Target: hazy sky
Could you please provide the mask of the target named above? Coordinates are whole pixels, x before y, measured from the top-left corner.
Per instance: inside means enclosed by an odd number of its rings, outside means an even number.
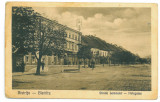
[[[56,20],[60,23],[68,26],[74,29],[77,29],[76,24],[77,19],[81,19],[82,22],[81,31],[83,35],[95,35],[99,37],[109,43],[116,44],[123,47],[128,50],[143,57],[151,55],[151,9],[149,8],[121,8],[113,7],[115,8],[107,7],[98,7],[94,8],[90,7],[85,7],[81,8],[77,7],[55,8],[56,7],[48,8],[50,7],[44,8],[40,7],[42,8],[32,8],[37,12],[38,12],[47,18]]]

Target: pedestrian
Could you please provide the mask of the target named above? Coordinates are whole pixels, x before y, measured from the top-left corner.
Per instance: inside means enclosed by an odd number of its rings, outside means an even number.
[[[94,60],[91,61],[91,65],[92,71],[94,69],[95,65],[95,64]]]
[[[44,59],[41,63],[42,67],[42,71],[44,71],[44,67],[45,63],[44,65]]]
[[[16,72],[20,72],[21,71],[20,68],[21,67],[19,62],[17,62],[16,65]]]
[[[25,64],[22,60],[21,66],[21,70],[23,74],[25,70]]]
[[[81,60],[80,62],[79,60],[78,66],[79,72],[80,70]]]
[[[93,60],[93,68],[95,68],[95,60]]]

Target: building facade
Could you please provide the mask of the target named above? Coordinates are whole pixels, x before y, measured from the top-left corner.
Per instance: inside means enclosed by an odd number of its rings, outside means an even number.
[[[111,60],[110,59],[112,51],[108,51],[102,50],[95,48],[91,48],[91,51],[93,55],[94,60],[95,58],[95,63],[98,64],[102,63],[100,64],[104,63],[107,64],[111,64]]]
[[[107,57],[109,53],[109,51],[106,51],[95,48],[91,48],[91,51],[94,57],[95,56]]]
[[[78,64],[77,52],[79,51],[79,47],[81,44],[81,39],[82,33],[78,31],[68,27],[65,25],[63,25],[54,20],[50,20],[46,18],[42,17],[41,20],[42,23],[48,23],[52,24],[53,29],[57,29],[55,30],[61,29],[65,29],[66,34],[65,39],[66,39],[66,43],[64,45],[64,53],[65,53],[64,57],[61,57],[55,54],[49,55],[51,56],[47,55],[44,55],[42,58],[43,61],[44,59],[45,65],[73,65]],[[27,65],[36,65],[37,63],[37,59],[36,61],[35,55],[31,54],[33,53],[28,53],[28,54],[24,56],[24,63]]]

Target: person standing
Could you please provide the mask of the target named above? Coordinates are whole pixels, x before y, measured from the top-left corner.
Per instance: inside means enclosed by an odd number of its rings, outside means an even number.
[[[21,70],[23,74],[25,70],[25,65],[23,61],[22,61],[21,66]]]
[[[42,67],[42,71],[44,71],[44,67],[45,63],[44,65],[44,59],[41,63]]]
[[[93,59],[91,62],[91,67],[93,71],[95,67],[95,61]]]

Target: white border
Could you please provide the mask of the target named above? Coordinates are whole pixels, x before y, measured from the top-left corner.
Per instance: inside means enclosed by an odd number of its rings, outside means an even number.
[[[5,67],[5,61],[4,63],[5,55],[5,50],[4,52],[5,45],[4,47],[5,43],[5,36],[4,31],[5,33],[5,26],[4,28],[5,22],[5,3],[8,1],[18,1],[16,0],[1,0],[0,3],[0,23],[1,21],[0,28],[0,57],[1,55],[0,64],[1,65],[0,72],[0,101],[3,102],[29,102],[27,101],[36,102],[34,101],[43,102],[45,101],[50,102],[54,102],[52,101],[59,102],[64,101],[68,102],[79,101],[77,102],[85,101],[90,102],[95,101],[93,102],[100,101],[107,101],[105,100],[101,100],[85,99],[9,99],[5,97],[5,83],[4,85],[5,81],[4,78],[5,74],[4,76],[5,70],[4,71]],[[158,5],[160,5],[160,1],[158,2],[158,0],[151,0],[153,1],[149,0],[92,0],[92,2],[110,2],[114,3],[112,2],[118,3],[116,2],[121,3],[158,3]],[[156,100],[107,100],[113,102],[121,101],[120,102],[128,101],[135,102],[133,101],[138,101],[147,102],[145,101],[151,102],[149,101],[154,102],[160,102],[160,94],[158,94],[158,99]],[[49,2],[75,2],[78,0],[34,0],[34,2],[42,1]],[[79,0],[79,2],[91,2],[88,0]],[[160,74],[158,78],[159,80],[160,82]],[[21,1],[27,1],[25,0],[18,0]],[[160,10],[158,10],[158,11],[160,15]],[[160,58],[160,55],[158,55],[158,58]],[[160,65],[160,61],[158,59],[158,61]],[[160,84],[159,86],[158,90],[160,88]],[[158,47],[159,45],[159,41],[158,42]],[[160,73],[160,70],[157,71]],[[158,92],[160,93],[160,89]],[[158,27],[160,29],[159,25]],[[27,0],[30,1],[32,0]],[[160,8],[160,7],[157,7],[159,8]],[[159,20],[158,23],[159,24]],[[159,39],[159,37],[157,38]]]

